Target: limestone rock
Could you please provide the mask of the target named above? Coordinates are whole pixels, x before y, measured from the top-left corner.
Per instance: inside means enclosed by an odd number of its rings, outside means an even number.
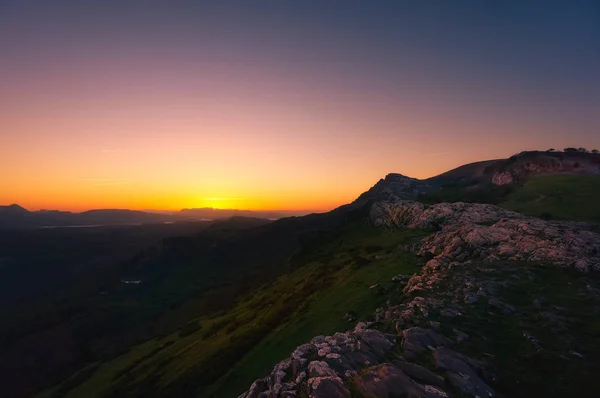
[[[401,369],[394,365],[388,363],[368,368],[364,374],[356,378],[355,383],[358,390],[364,397],[371,398],[417,397],[429,398],[440,397],[447,397],[446,393],[436,388],[431,388],[427,390],[421,385],[417,383],[405,374]]]
[[[309,398],[351,398],[350,392],[339,377],[315,377],[308,380]]]

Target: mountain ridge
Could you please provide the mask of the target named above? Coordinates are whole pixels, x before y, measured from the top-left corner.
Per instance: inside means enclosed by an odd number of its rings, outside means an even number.
[[[123,225],[213,220],[214,219],[224,219],[237,216],[275,219],[308,214],[304,211],[263,211],[228,209],[204,208],[191,208],[169,213],[124,209],[93,209],[80,212],[75,212],[43,209],[45,210],[30,211],[17,204],[12,204],[7,206],[0,206],[0,229],[12,229],[81,226],[114,226]]]
[[[461,324],[463,319],[478,325],[491,313],[495,322],[509,322],[514,351],[504,344],[501,349],[514,355],[536,355],[536,340],[560,345],[560,355],[571,357],[570,350],[593,359],[597,352],[586,338],[593,330],[577,331],[581,345],[564,344],[543,333],[552,329],[537,318],[546,319],[530,302],[521,312],[538,314],[534,317],[517,317],[525,326],[510,324],[518,312],[503,314],[522,303],[499,294],[513,285],[509,275],[519,275],[525,292],[539,289],[535,278],[550,278],[541,298],[556,290],[577,288],[586,300],[596,300],[593,271],[597,270],[598,230],[590,224],[542,220],[488,204],[465,203],[465,193],[494,186],[491,180],[505,160],[492,160],[461,166],[426,182],[394,173],[388,174],[354,201],[326,213],[270,221],[234,218],[212,223],[193,235],[168,237],[110,269],[106,276],[92,275],[92,289],[57,306],[45,319],[13,325],[6,353],[5,370],[23,369],[17,374],[28,387],[36,373],[18,358],[22,350],[46,352],[71,347],[51,334],[56,323],[77,336],[82,346],[70,352],[73,357],[50,367],[56,372],[34,386],[38,389],[54,384],[42,397],[179,396],[233,397],[249,387],[256,378],[264,378],[247,395],[253,398],[276,392],[280,397],[316,396],[317,382],[339,389],[338,377],[343,381],[341,390],[357,388],[369,397],[369,377],[383,379],[393,374],[397,383],[413,392],[434,394],[430,382],[445,382],[438,389],[454,396],[461,372],[493,390],[519,397],[509,375],[501,374],[502,386],[487,378],[490,359],[482,358],[482,352],[502,356],[479,337],[479,326]],[[448,183],[460,193],[451,203],[429,204],[401,198],[416,196],[424,183],[427,189],[442,190]],[[316,347],[289,368],[272,366],[306,341]],[[584,195],[574,202],[560,202],[578,206],[588,216],[595,211],[594,196]],[[416,362],[410,358],[410,343],[415,352],[435,347],[438,357]],[[537,209],[544,206],[539,194],[550,196],[553,192],[538,190],[523,197]],[[328,362],[346,354],[345,346],[369,362]],[[438,341],[453,340],[453,348],[410,340],[414,334]],[[444,359],[465,362],[468,367],[445,369],[432,368],[430,363],[445,364]],[[578,193],[582,191],[581,177],[566,173],[564,180]],[[339,366],[354,370],[357,363],[368,367],[365,374],[346,376]],[[449,303],[428,287],[437,286],[442,293],[450,285],[453,299]],[[20,329],[36,337],[37,346],[16,338]],[[469,335],[475,347],[456,345],[459,332]],[[565,298],[570,311],[577,311],[579,304],[570,292]],[[528,155],[518,154],[509,164],[526,165]],[[552,175],[528,175],[524,180],[550,177],[549,188],[555,187]],[[407,369],[434,376],[425,383]],[[386,360],[401,353],[410,365]],[[554,307],[543,308],[552,320],[560,315]],[[291,375],[294,368],[307,375],[297,382]],[[587,191],[597,190],[599,178],[592,178]],[[581,376],[569,374],[580,382],[586,368],[575,367]],[[560,272],[576,271],[578,276],[562,276]],[[366,328],[354,328],[358,321],[368,322]],[[514,366],[501,361],[499,365],[512,371]],[[577,321],[586,325],[585,313]],[[470,285],[468,296],[461,290]],[[540,375],[530,372],[531,381]],[[470,366],[485,361],[487,366]],[[515,368],[526,375],[528,369]]]

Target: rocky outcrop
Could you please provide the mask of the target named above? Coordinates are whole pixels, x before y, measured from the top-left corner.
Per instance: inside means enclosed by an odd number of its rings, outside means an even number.
[[[472,260],[487,262],[500,260],[550,262],[558,266],[571,267],[584,271],[600,271],[600,236],[585,224],[568,222],[552,222],[526,216],[491,205],[483,204],[445,203],[429,206],[410,201],[375,203],[371,210],[371,222],[375,225],[393,227],[432,229],[438,230],[419,243],[415,251],[419,255],[431,258],[428,264],[431,269]]]
[[[401,337],[371,329],[367,323],[359,323],[354,330],[325,337],[319,336],[296,349],[290,357],[276,365],[266,378],[257,380],[252,385],[240,398],[285,398],[306,396],[310,398],[351,398],[351,390],[357,391],[364,397],[407,397],[442,398],[449,397],[451,390],[473,397],[480,396],[495,397],[496,393],[484,381],[485,374],[482,363],[450,349],[453,345],[453,341],[432,330],[415,327],[405,330]],[[435,366],[432,370],[414,362],[428,355]],[[396,351],[397,341],[401,338],[406,356],[399,356]]]
[[[536,279],[530,270],[517,268],[518,261],[545,262],[586,272],[600,270],[600,236],[585,223],[551,222],[529,217],[491,205],[482,204],[446,203],[430,206],[411,201],[394,199],[390,201],[374,203],[370,211],[370,222],[378,227],[424,229],[433,233],[411,246],[401,246],[397,250],[411,250],[426,261],[421,271],[411,276],[399,274],[392,279],[404,293],[399,303],[387,302],[386,306],[376,311],[375,318],[379,325],[395,327],[397,334],[386,334],[374,329],[374,324],[359,323],[354,330],[325,337],[319,336],[296,349],[290,357],[276,365],[268,376],[255,382],[241,398],[311,397],[350,397],[354,394],[364,397],[499,397],[494,388],[496,377],[482,360],[461,354],[460,345],[471,337],[454,326],[444,327],[445,319],[450,320],[467,314],[475,303],[487,303],[489,314],[513,315],[519,311],[497,293],[514,283],[497,275]],[[539,314],[556,330],[565,330],[570,319],[545,310]],[[536,337],[524,330],[523,335],[536,349],[543,349]],[[600,292],[591,282],[581,297]],[[450,275],[456,269],[465,271]],[[572,356],[583,355],[576,351]]]
[[[497,185],[507,185],[522,181],[530,176],[548,174],[600,174],[600,155],[593,153],[571,152],[551,152],[527,151],[513,156],[496,164],[492,176],[492,182]]]
[[[433,185],[429,182],[405,176],[401,174],[392,173],[387,175],[384,179],[379,180],[372,188],[362,194],[354,203],[361,205],[369,201],[389,201],[403,199],[415,199],[418,195],[423,193],[430,189]]]

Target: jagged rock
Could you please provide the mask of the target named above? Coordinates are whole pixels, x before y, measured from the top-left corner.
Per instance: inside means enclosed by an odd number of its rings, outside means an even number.
[[[395,325],[402,338],[403,357],[393,357],[397,337],[372,329],[373,324],[361,322],[352,330],[328,336],[318,336],[295,350],[289,358],[276,365],[268,376],[255,382],[243,398],[275,398],[301,396],[307,392],[310,397],[351,397],[344,383],[354,381],[358,391],[366,397],[406,396],[425,397],[443,397],[445,386],[450,385],[464,396],[493,398],[497,394],[487,383],[492,378],[482,363],[452,350],[453,341],[431,329],[407,326],[429,324],[439,330],[445,330],[436,322],[438,315],[454,317],[464,314],[469,315],[472,303],[484,300],[495,310],[508,315],[517,312],[514,307],[500,299],[504,290],[517,285],[507,278],[523,278],[536,281],[533,273],[506,265],[504,260],[544,261],[585,271],[600,270],[600,236],[585,224],[550,222],[528,217],[490,205],[457,203],[436,205],[427,207],[419,203],[395,200],[387,203],[375,203],[371,208],[371,222],[376,225],[432,229],[436,231],[412,246],[411,250],[427,260],[420,272],[412,276],[398,275],[394,280],[403,282],[404,300],[398,304],[388,303],[376,311],[376,318],[388,326]],[[570,319],[550,312],[541,299],[534,303],[540,308],[539,316],[552,326],[564,329]],[[410,362],[432,352],[437,371],[443,372],[445,382],[428,368]],[[600,294],[590,277],[589,287],[579,293],[584,297]],[[540,341],[525,331],[524,336],[538,349],[542,349]],[[464,341],[470,337],[455,328],[456,341]],[[441,287],[444,294],[434,294]]]
[[[310,377],[317,377],[336,376],[336,374],[329,366],[326,362],[320,361],[311,361],[308,366],[308,373]]]
[[[417,383],[409,377],[399,368],[393,364],[385,363],[387,364],[378,365],[367,369],[365,373],[355,379],[355,383],[358,390],[364,397],[369,398],[418,397],[428,398],[441,397],[447,397],[446,393],[432,386],[428,389]]]
[[[451,347],[453,346],[453,342],[449,339],[441,335],[430,329],[425,329],[418,327],[413,327],[403,331],[402,347],[404,351],[404,356],[409,360],[413,360],[417,358],[422,354],[430,349],[442,346]]]
[[[536,351],[541,351],[544,349],[543,348],[539,340],[528,332],[523,332],[523,336],[532,343]]]
[[[462,342],[467,340],[471,337],[468,334],[461,331],[455,328],[453,330],[456,336],[456,340],[459,342]]]
[[[482,261],[492,261],[500,259],[523,261],[544,261],[551,262],[559,266],[573,267],[583,271],[600,270],[600,236],[584,224],[569,222],[552,222],[522,215],[493,205],[472,203],[441,203],[426,208],[423,204],[410,201],[376,202],[371,209],[370,218],[373,225],[379,225],[415,228],[436,229],[440,230],[422,241],[417,253],[421,255],[433,255],[435,261],[427,266],[432,269],[442,268],[453,262],[464,262],[472,258],[477,258]]]
[[[349,391],[345,386],[339,377],[315,377],[308,380],[309,398],[351,398],[351,395]]]
[[[488,303],[493,307],[500,310],[503,313],[508,315],[513,313],[516,311],[515,307],[506,303],[495,297],[492,297],[488,299]]]
[[[574,351],[570,351],[570,354],[576,357],[581,359],[585,359],[585,356],[582,354],[578,352]]]
[[[461,312],[453,308],[445,308],[440,311],[440,315],[447,317],[456,317],[462,315]]]
[[[445,383],[444,379],[426,368],[416,364],[410,362],[402,361],[396,361],[393,363],[407,375],[413,379],[421,383],[435,386],[441,388],[445,388]]]
[[[260,395],[259,394],[267,390],[268,388],[266,381],[263,379],[258,379],[253,383],[245,396],[245,398],[256,398]]]
[[[304,344],[300,346],[296,348],[296,349],[292,354],[292,358],[297,359],[304,359],[316,353],[316,347],[312,344]]]
[[[366,349],[379,357],[384,357],[393,347],[396,341],[396,337],[392,335],[387,334],[387,335],[375,330],[364,330],[360,335],[359,349],[362,351],[362,343],[366,344],[371,349]]]
[[[464,297],[464,302],[467,304],[472,304],[478,301],[479,299],[479,295],[473,294],[466,294]]]
[[[448,383],[465,395],[473,397],[488,397],[492,398],[497,396],[495,391],[481,379],[474,368],[482,368],[476,361],[472,360],[445,347],[439,347],[434,350],[434,359],[436,368],[446,372],[445,376]]]

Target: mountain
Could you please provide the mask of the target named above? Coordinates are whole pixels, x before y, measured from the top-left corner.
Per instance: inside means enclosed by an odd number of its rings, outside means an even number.
[[[24,208],[16,204],[5,206],[0,206],[0,228],[2,228],[14,225],[28,225],[32,223],[35,216]]]
[[[204,220],[223,219],[234,217],[251,217],[269,219],[275,219],[292,216],[304,215],[308,212],[298,211],[277,212],[271,211],[257,211],[226,209],[203,208],[197,209],[183,209],[178,212],[153,212],[122,209],[103,209],[91,210],[77,213],[53,210],[43,210],[31,212],[18,205],[14,204],[9,206],[0,206],[0,229],[14,229],[52,227],[99,226],[145,224],[190,221],[195,220],[200,221]]]
[[[562,165],[548,169],[531,165],[545,162],[545,152],[469,164],[424,181],[390,173],[350,204],[327,213],[270,220],[239,217],[211,222],[196,233],[164,238],[111,268],[90,274],[56,298],[27,303],[2,313],[5,325],[0,330],[0,375],[6,378],[0,389],[6,396],[23,396],[41,392],[39,397],[239,397],[349,397],[356,396],[475,397],[596,396],[595,376],[600,370],[600,352],[597,341],[600,300],[600,230],[596,203],[600,192],[600,175],[593,173],[593,154],[558,154],[561,164],[585,158],[585,174]],[[517,176],[511,184],[495,185],[494,176],[507,170]]]
[[[600,153],[580,152],[576,150],[567,152],[549,151],[525,151],[505,159],[488,160],[467,164],[433,177],[421,180],[404,176],[400,174],[389,174],[357,199],[356,204],[363,204],[370,200],[416,199],[423,195],[431,195],[439,190],[444,190],[444,193],[459,190],[462,197],[468,201],[478,201],[482,200],[481,196],[487,195],[486,191],[493,190],[488,196],[497,196],[507,192],[507,189],[497,188],[502,186],[517,185],[523,183],[529,178],[537,176],[560,175],[600,175]],[[443,199],[449,199],[447,194]]]
[[[191,209],[182,209],[179,213],[179,215],[189,218],[198,219],[216,219],[234,217],[250,217],[272,219],[277,219],[285,217],[298,216],[306,215],[309,212],[303,211],[257,211],[233,209],[198,208],[193,208]]]
[[[392,173],[377,182],[372,188],[360,195],[354,203],[361,205],[369,201],[378,200],[407,199],[415,198],[420,194],[424,193],[434,187],[434,185],[424,181],[402,175],[403,174]]]
[[[18,205],[11,205],[9,206],[0,206],[0,228],[7,229],[37,228],[44,227],[67,226],[110,225],[122,225],[142,223],[152,223],[173,221],[177,219],[175,216],[151,213],[131,210],[109,209],[91,210],[80,213],[76,213],[52,210],[43,210],[31,212]]]

